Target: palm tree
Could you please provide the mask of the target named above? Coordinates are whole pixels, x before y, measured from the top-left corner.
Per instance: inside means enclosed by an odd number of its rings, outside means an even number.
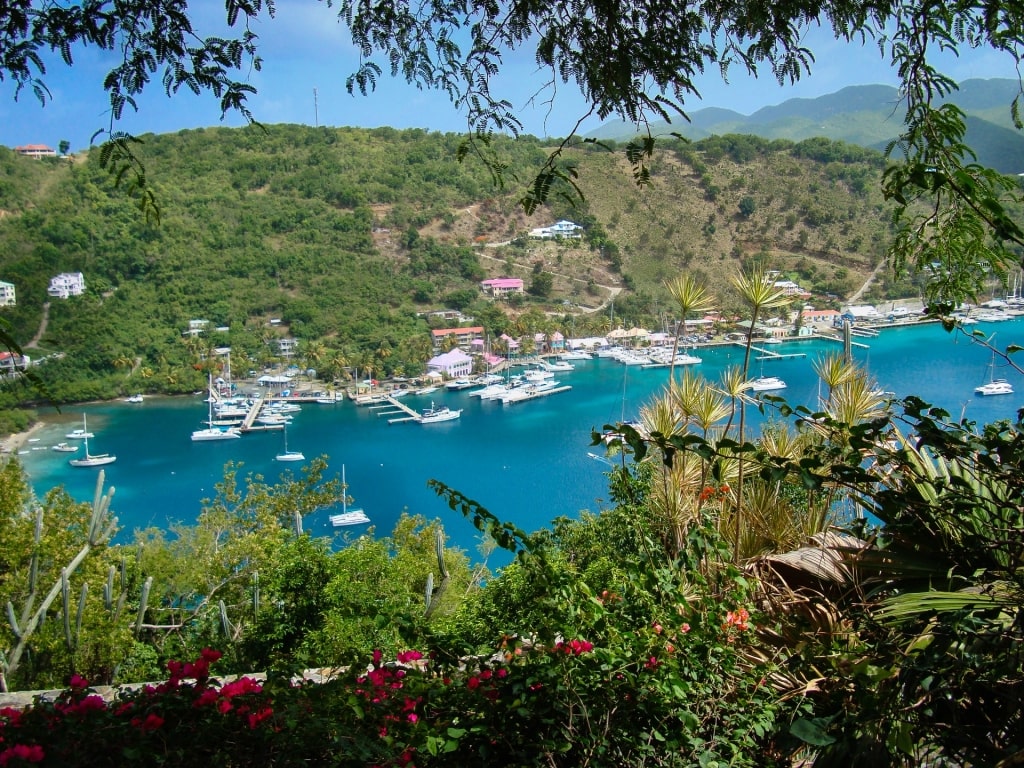
[[[764,312],[784,306],[792,302],[792,297],[780,289],[776,288],[764,270],[759,267],[746,274],[742,273],[733,277],[731,281],[741,300],[751,314],[750,327],[745,346],[742,373],[744,381],[748,380],[750,355],[753,339],[753,332],[758,320]],[[739,458],[737,487],[736,534],[734,542],[738,557],[740,532],[742,527],[743,503],[744,459],[742,453]],[[743,443],[745,436],[745,398],[740,398],[740,414],[738,442]]]
[[[674,369],[681,331],[685,330],[686,319],[692,313],[706,312],[712,308],[711,298],[703,285],[700,285],[690,274],[684,274],[666,283],[666,287],[680,309],[680,318],[676,325],[670,367],[669,380],[674,381]]]

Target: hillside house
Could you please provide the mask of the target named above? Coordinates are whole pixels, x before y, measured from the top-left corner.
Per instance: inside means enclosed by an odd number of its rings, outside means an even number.
[[[293,338],[280,338],[276,340],[278,348],[278,353],[283,357],[291,357],[296,353],[298,346],[298,341]]]
[[[494,298],[504,298],[511,295],[524,293],[524,281],[519,278],[511,278],[502,277],[485,280],[480,283],[482,290]]]
[[[41,144],[29,144],[16,147],[14,151],[20,155],[37,159],[44,157],[56,157],[56,151],[48,146]]]
[[[26,355],[18,355],[6,350],[0,353],[0,375],[7,375],[12,374],[18,370],[25,370],[30,364],[30,358]]]
[[[529,232],[529,237],[535,239],[578,239],[582,237],[583,227],[567,220],[562,220],[550,226],[534,229]]]
[[[473,367],[473,362],[471,357],[460,349],[454,349],[448,352],[438,355],[430,359],[427,363],[428,372],[435,371],[448,378],[456,378],[471,375]]]
[[[63,273],[51,278],[48,290],[48,296],[55,298],[66,299],[72,296],[82,295],[85,290],[85,286],[84,275],[80,272],[75,273]]]
[[[436,329],[431,331],[432,341],[432,346],[435,351],[441,349],[447,338],[454,337],[455,341],[457,347],[464,350],[469,350],[474,340],[483,338],[484,329],[481,325],[480,326],[466,327],[442,329]]]
[[[16,289],[14,284],[2,281],[0,281],[0,306],[16,306]]]

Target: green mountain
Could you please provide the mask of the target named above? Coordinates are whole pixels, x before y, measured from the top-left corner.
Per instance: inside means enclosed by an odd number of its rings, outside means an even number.
[[[551,150],[537,139],[495,139],[490,147],[505,170],[503,188],[473,155],[457,162],[462,136],[417,130],[281,127],[198,130],[144,137],[139,149],[162,211],[159,224],[148,223],[91,153],[73,159],[31,160],[0,147],[0,279],[16,284],[18,305],[0,310],[16,341],[49,362],[39,369],[56,401],[95,399],[140,391],[182,392],[203,388],[213,348],[230,345],[235,368],[258,368],[274,358],[280,336],[299,340],[297,361],[326,375],[418,373],[431,353],[429,332],[432,310],[462,310],[495,335],[549,329],[601,332],[608,315],[602,308],[614,297],[616,317],[631,324],[659,325],[670,304],[663,282],[686,269],[703,275],[713,288],[726,288],[724,276],[755,259],[789,274],[826,301],[853,293],[880,260],[890,236],[890,212],[878,191],[883,162],[878,152],[823,139],[770,141],[752,136],[714,136],[692,144],[670,140],[660,146],[650,164],[650,184],[638,188],[624,156],[590,145],[569,148],[564,157],[578,168],[583,201],[572,204],[568,189],[553,188],[550,203],[528,219],[518,199]],[[512,305],[491,303],[480,291],[479,280],[500,275],[522,277],[533,293]],[[529,230],[566,218],[587,228],[583,241],[547,242],[526,238]],[[47,283],[57,273],[81,271],[86,278],[87,295],[48,302]],[[206,320],[208,331],[200,337],[183,335],[192,320]],[[5,393],[0,407],[25,395]],[[917,289],[890,287],[883,278],[877,291]]]
[[[676,132],[689,139],[696,140],[712,135],[749,134],[771,139],[788,139],[794,141],[817,137],[823,137],[867,147],[882,149],[898,134],[902,124],[902,103],[897,89],[883,84],[846,87],[837,92],[812,99],[790,99],[778,105],[762,108],[748,116],[718,108],[699,109],[690,114],[690,122],[666,123],[662,121],[651,125],[655,135]],[[1024,137],[1013,126],[1010,105],[1019,92],[1019,82],[1008,79],[971,79],[960,84],[960,88],[948,98],[968,115],[968,142],[978,154],[978,160],[1004,173],[1015,174],[1024,170],[1019,160],[1024,150]],[[589,133],[587,137],[626,142],[635,135],[635,128],[620,121],[606,124]]]

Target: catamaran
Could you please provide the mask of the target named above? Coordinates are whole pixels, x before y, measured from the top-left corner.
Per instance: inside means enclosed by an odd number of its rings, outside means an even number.
[[[370,519],[361,508],[350,510],[347,507],[347,484],[345,480],[345,467],[343,464],[342,469],[342,496],[341,500],[343,509],[342,513],[330,516],[330,521],[333,527],[339,527],[369,523]]]
[[[208,415],[207,428],[193,431],[191,435],[191,441],[210,441],[232,439],[237,439],[241,437],[241,432],[238,428],[234,427],[221,428],[214,425],[213,411],[214,403],[214,399],[212,381],[212,373],[209,380]]]

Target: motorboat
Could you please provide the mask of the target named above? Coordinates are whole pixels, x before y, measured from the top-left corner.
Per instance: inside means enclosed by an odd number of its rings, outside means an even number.
[[[95,467],[110,464],[116,461],[116,456],[111,454],[98,454],[94,455],[90,453],[88,440],[90,435],[87,430],[85,415],[83,413],[84,453],[84,457],[68,460],[71,467],[86,468]]]
[[[461,417],[462,409],[456,410],[452,410],[446,405],[436,407],[432,403],[430,408],[424,409],[418,419],[419,423],[424,424],[436,423],[453,420],[457,419]]]
[[[61,442],[51,447],[51,451],[72,453],[78,451],[78,446],[73,446],[66,442]]]
[[[762,376],[748,382],[751,390],[758,392],[780,390],[787,387],[786,382],[778,377],[771,376],[769,377]]]
[[[453,390],[453,391],[465,389],[475,386],[475,382],[471,379],[467,378],[458,378],[446,383],[445,387],[449,390]]]
[[[413,393],[416,395],[428,395],[438,391],[439,387],[434,385],[431,385],[418,389]]]
[[[89,432],[82,428],[77,428],[66,434],[65,437],[69,439],[87,439],[95,436],[93,433]]]
[[[542,361],[538,364],[545,372],[570,372],[575,369],[573,365],[564,359],[553,361]]]
[[[144,396],[140,393],[136,393],[126,398],[125,402],[129,403],[138,404],[144,402]]]

